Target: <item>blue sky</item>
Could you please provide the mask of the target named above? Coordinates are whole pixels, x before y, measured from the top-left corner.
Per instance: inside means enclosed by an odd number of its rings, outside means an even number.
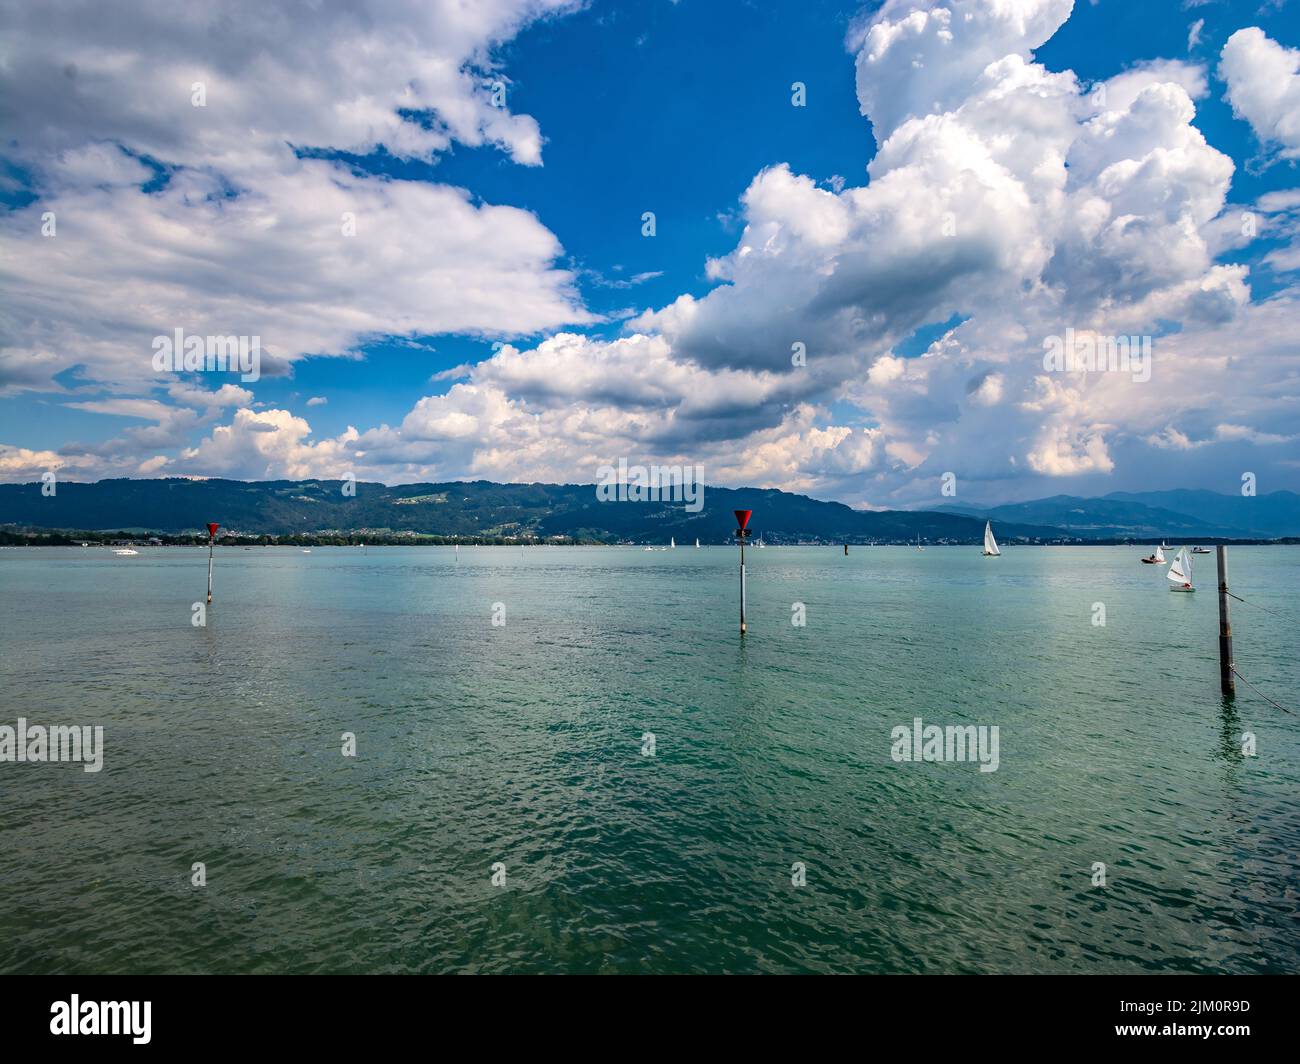
[[[110,475],[361,476],[370,479],[590,479],[599,460],[698,460],[711,481],[779,486],[868,506],[930,503],[941,473],[955,467],[975,501],[1190,486],[1231,490],[1240,470],[1267,470],[1263,489],[1300,487],[1295,430],[1298,363],[1286,332],[1296,261],[1296,88],[1271,100],[1249,72],[1294,59],[1298,19],[1285,5],[1042,1],[1019,37],[972,0],[948,5],[975,30],[930,53],[937,4],[729,3],[539,4],[492,0],[475,19],[437,11],[364,35],[332,4],[315,24],[274,21],[241,38],[260,16],[239,2],[166,20],[144,10],[110,28],[73,0],[19,19],[5,93],[4,284],[16,297],[0,323],[0,477],[26,481],[53,467],[78,480]],[[1186,97],[1206,146],[1187,148],[1176,101],[1148,121],[1128,99],[1062,118],[1060,107],[974,111],[981,69],[1013,56],[1034,67],[1051,93],[1076,99],[1127,74]],[[848,203],[854,189],[888,185],[877,147],[855,62],[872,27],[899,25],[914,7],[930,19],[909,65],[896,45],[870,76],[914,105],[906,115],[872,114],[900,144],[928,123],[930,142],[905,161],[917,196]],[[1044,379],[1034,363],[1042,335],[1066,326],[1157,338],[1152,381]],[[255,332],[291,371],[249,383],[205,373],[159,378],[146,364],[153,334]],[[382,231],[358,261],[321,266],[320,227],[339,197],[365,202],[359,233]],[[969,214],[977,230],[965,266],[911,237],[946,203],[960,234]],[[1127,158],[1073,188],[1099,124],[1124,122]],[[1052,159],[1073,200],[1063,209],[1039,165],[1017,171],[1019,140]],[[95,60],[108,44],[138,51],[139,67],[100,71]],[[420,144],[396,102],[411,86],[428,119]],[[1111,232],[1077,233],[1072,221],[1108,199]],[[948,170],[973,135],[1000,174],[992,189],[974,156]],[[804,334],[820,337],[807,371],[779,355]],[[1237,86],[1221,76],[1229,37],[1254,26],[1262,38],[1238,38]],[[809,216],[839,209],[834,239],[798,231]],[[507,130],[485,100],[485,85],[506,83]],[[1248,211],[1262,231],[1249,241],[1224,237]],[[181,98],[201,76],[212,95],[201,109]],[[40,216],[52,206],[64,230],[42,238]],[[1221,364],[1225,336],[1241,346],[1241,367]],[[1005,81],[1037,108],[1046,89]],[[386,118],[337,118],[360,101]],[[998,233],[1023,217],[1026,230],[998,247]],[[463,207],[419,193],[461,189]],[[806,85],[806,107],[791,106],[792,82]],[[642,212],[656,213],[656,235],[642,236]],[[1052,79],[1074,72],[1073,96]],[[1150,239],[1121,250],[1138,226]]]

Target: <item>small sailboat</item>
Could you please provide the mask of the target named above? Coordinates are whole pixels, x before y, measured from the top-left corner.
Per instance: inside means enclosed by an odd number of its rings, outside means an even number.
[[[1162,565],[1166,564],[1166,559],[1164,554],[1163,545],[1157,547],[1154,553],[1147,557],[1141,559],[1142,563],[1147,564],[1151,564]]]
[[[761,533],[756,543],[756,548],[765,548],[765,544],[762,538]]]
[[[675,550],[675,537],[670,537],[670,548]]]
[[[991,521],[986,521],[986,528],[984,534],[983,556],[1000,556],[1000,549],[996,542],[991,529]]]
[[[919,535],[916,544],[916,549],[919,551],[923,551],[925,548],[921,545],[921,541]]]
[[[1179,550],[1167,572],[1167,578],[1170,583],[1169,590],[1175,592],[1193,592],[1195,589],[1192,582],[1192,560],[1188,549],[1184,546]]]
[[[695,540],[695,547],[696,549],[700,549],[700,543],[698,537]]]

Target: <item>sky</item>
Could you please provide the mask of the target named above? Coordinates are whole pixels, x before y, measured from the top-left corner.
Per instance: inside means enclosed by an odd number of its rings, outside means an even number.
[[[1300,490],[1300,20],[1286,3],[891,0],[883,4],[706,0],[380,0],[174,3],[0,0],[0,481],[215,475],[249,480],[352,477],[389,484],[467,479],[588,483],[614,463],[698,465],[707,484],[782,488],[866,508],[921,507],[954,500],[980,506],[1053,495],[1192,488],[1235,493],[1249,471],[1259,491]],[[191,338],[242,337],[260,350],[259,377],[157,364],[158,344],[178,331]],[[1050,358],[1067,341],[1083,361]]]

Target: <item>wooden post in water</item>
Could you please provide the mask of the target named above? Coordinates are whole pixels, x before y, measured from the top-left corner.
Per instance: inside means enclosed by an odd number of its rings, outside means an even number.
[[[213,600],[212,594],[213,572],[213,556],[215,533],[219,526],[217,523],[208,523],[210,542],[207,591],[207,604],[211,604]]]
[[[744,546],[745,540],[750,534],[747,525],[752,514],[752,510],[735,510],[734,513],[738,523],[736,534],[740,545],[740,633],[743,637],[747,631],[746,620],[746,574],[744,558]]]
[[[849,551],[848,550],[848,545],[849,544],[845,543],[843,548],[844,550],[844,556],[848,556]]]
[[[1226,546],[1218,545],[1216,549],[1218,576],[1219,628],[1219,650],[1221,685],[1222,694],[1226,698],[1235,698],[1235,681],[1232,634],[1229,614]]]

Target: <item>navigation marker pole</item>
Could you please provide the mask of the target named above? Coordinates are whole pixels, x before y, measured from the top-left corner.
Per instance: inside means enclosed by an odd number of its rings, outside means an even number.
[[[1216,548],[1218,576],[1219,628],[1219,649],[1221,684],[1222,695],[1226,698],[1235,698],[1235,682],[1232,634],[1229,615],[1226,547],[1219,544]]]
[[[744,558],[744,542],[752,533],[746,528],[752,514],[752,510],[734,510],[738,525],[736,535],[740,545],[740,633],[743,637],[746,633],[746,574]]]
[[[207,527],[209,531],[209,556],[208,573],[207,596],[207,604],[211,604],[213,600],[212,594],[213,572],[213,554],[215,534],[219,527],[219,523],[208,523]]]

